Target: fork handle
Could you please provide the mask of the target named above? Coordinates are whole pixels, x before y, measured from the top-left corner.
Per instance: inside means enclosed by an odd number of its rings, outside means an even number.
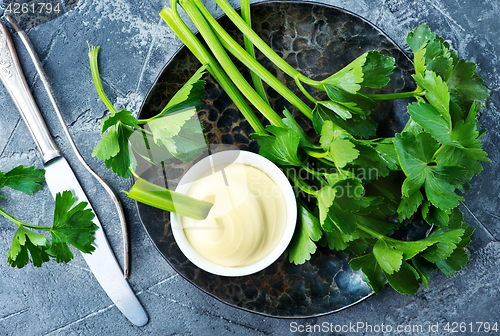
[[[45,163],[56,157],[60,156],[60,152],[52,137],[29,88],[17,55],[16,50],[9,32],[4,24],[0,20],[0,78],[7,89],[29,130],[41,154],[43,162]]]

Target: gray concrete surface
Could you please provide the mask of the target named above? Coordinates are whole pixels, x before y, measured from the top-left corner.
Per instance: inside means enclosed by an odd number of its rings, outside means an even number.
[[[449,322],[463,322],[477,326],[476,322],[500,323],[500,305],[498,295],[500,291],[500,234],[498,158],[500,97],[499,92],[500,47],[499,32],[500,1],[490,0],[321,0],[360,14],[381,28],[402,47],[406,33],[420,23],[427,22],[433,30],[451,40],[460,56],[478,63],[478,70],[492,94],[480,123],[489,130],[484,139],[485,147],[494,163],[485,165],[484,173],[473,180],[473,188],[462,205],[467,221],[477,228],[471,248],[471,261],[466,268],[451,278],[435,273],[428,290],[422,289],[414,296],[402,296],[387,288],[381,293],[338,313],[311,319],[274,319],[246,312],[228,306],[202,293],[175,273],[155,249],[139,221],[134,203],[121,194],[130,227],[132,258],[130,284],[147,311],[151,321],[144,327],[136,327],[130,324],[101,289],[79,254],[68,264],[47,263],[38,269],[30,265],[20,270],[9,267],[5,259],[16,227],[0,219],[0,335],[290,335],[298,326],[328,324],[341,326],[363,322],[373,325],[423,326],[423,332],[402,332],[408,335],[449,335],[443,328]],[[73,9],[51,21],[32,28],[28,32],[41,58],[67,122],[80,150],[96,171],[109,181],[115,190],[127,189],[130,183],[117,178],[96,159],[91,157],[91,152],[99,139],[99,124],[106,112],[93,87],[87,56],[87,42],[101,46],[101,71],[106,90],[115,106],[136,111],[164,64],[181,44],[157,15],[168,1],[108,0],[80,0]],[[66,141],[39,79],[30,63],[24,62],[28,80],[56,141],[74,168],[97,211],[118,259],[122,261],[121,234],[115,208],[98,183],[79,166]],[[5,89],[0,88],[0,170],[6,171],[20,164],[42,166],[34,143]],[[49,191],[45,189],[35,195],[29,196],[8,190],[1,190],[6,199],[0,201],[3,208],[27,222],[42,224],[52,217],[52,201]],[[205,1],[213,13],[220,12],[211,0]],[[345,335],[353,333],[351,329],[332,334]],[[27,53],[20,47],[20,56],[26,61]],[[429,327],[437,324],[440,330],[429,332]],[[368,336],[382,333],[358,332]],[[65,1],[73,6],[76,1]],[[457,334],[470,335],[469,331]]]

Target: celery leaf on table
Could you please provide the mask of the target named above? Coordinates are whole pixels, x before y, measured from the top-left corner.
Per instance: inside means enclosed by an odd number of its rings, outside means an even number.
[[[50,260],[47,250],[50,246],[50,241],[44,236],[33,232],[21,226],[17,230],[14,236],[11,247],[8,252],[7,259],[9,266],[21,268],[28,264],[30,255],[34,266],[39,267],[45,262]]]
[[[71,191],[65,191],[56,195],[53,223],[52,227],[32,225],[21,221],[0,208],[0,214],[18,226],[7,255],[7,262],[13,267],[21,268],[28,264],[30,257],[34,266],[39,267],[45,262],[49,261],[52,256],[59,262],[68,262],[74,257],[67,244],[72,245],[84,253],[90,253],[96,249],[92,244],[95,238],[94,234],[99,227],[93,223],[94,214],[91,209],[86,209],[87,203],[82,201],[74,206],[76,200],[72,195]],[[42,188],[41,184],[44,180],[44,170],[31,167],[25,168],[21,165],[6,173],[0,172],[0,188],[7,186],[31,195]],[[49,231],[52,236],[52,241],[41,235],[31,230]]]
[[[79,250],[85,253],[92,253],[96,248],[91,244],[94,240],[94,233],[99,227],[92,221],[95,216],[91,209],[87,208],[88,202],[80,202],[75,205],[76,200],[70,191],[65,191],[56,195],[54,216],[52,227],[50,231],[52,236],[52,247],[47,251],[50,255],[56,257],[57,262],[71,260],[73,256],[69,250],[67,244],[71,244]]]
[[[104,118],[101,127],[101,133],[106,132],[93,150],[92,155],[105,162],[106,167],[113,170],[119,177],[128,178],[132,176],[132,169],[136,164],[133,152],[135,151],[149,162],[157,162],[158,158],[148,157],[148,149],[155,146],[149,144],[154,141],[155,145],[162,145],[175,157],[188,162],[199,156],[206,148],[201,126],[198,120],[193,120],[192,116],[196,114],[197,109],[201,106],[204,95],[204,82],[201,78],[206,73],[206,67],[202,66],[190,79],[172,98],[164,109],[157,115],[148,119],[140,120],[134,117],[130,111],[124,110],[116,111],[105,95],[100,79],[97,61],[99,47],[90,49],[89,58],[94,84],[101,99],[111,112]],[[140,127],[145,124],[149,124],[150,130],[145,130]],[[145,144],[140,144],[140,139],[144,139]],[[132,144],[138,145],[136,150]],[[152,142],[147,138],[152,136]],[[155,150],[155,154],[161,151]]]
[[[21,165],[12,169],[6,173],[0,172],[0,188],[7,186],[13,189],[21,191],[27,194],[32,194],[38,191],[42,188],[41,182],[45,181],[44,175],[45,171],[42,169],[37,169],[34,167],[25,167]]]

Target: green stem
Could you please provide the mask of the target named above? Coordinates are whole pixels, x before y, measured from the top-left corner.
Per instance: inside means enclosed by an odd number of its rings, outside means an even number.
[[[434,154],[432,158],[434,160],[445,147],[444,145],[440,145],[440,146],[436,152]]]
[[[125,192],[128,197],[142,203],[167,211],[172,212],[191,218],[198,220],[202,220],[206,218],[213,204],[208,202],[187,196],[156,185],[145,180],[139,177],[129,192]]]
[[[373,100],[378,101],[394,100],[398,99],[413,98],[419,97],[425,95],[425,91],[412,91],[408,92],[395,93],[387,94],[371,94],[363,93],[365,96]]]
[[[199,10],[208,22],[217,36],[221,44],[240,61],[251,70],[251,72],[259,77],[286,99],[306,116],[310,119],[312,119],[312,110],[287,87],[258,62],[235,41],[216,20],[204,6],[200,0],[193,0]]]
[[[328,174],[316,171],[315,170],[310,168],[305,164],[301,167],[304,169],[310,174],[321,179],[326,175]]]
[[[89,46],[89,54],[90,66],[94,85],[100,98],[111,113],[114,114],[117,112],[116,110],[107,97],[104,92],[100,78],[98,67],[98,54],[100,47]]]
[[[323,158],[327,156],[328,154],[328,152],[317,152],[311,149],[307,148],[303,148],[303,149],[306,153],[307,154],[312,157],[317,158]]]
[[[297,78],[306,83],[314,82],[315,84],[319,84],[319,82],[310,79],[299,72],[285,61],[255,33],[252,29],[238,14],[226,0],[215,0],[224,12],[229,18],[243,34],[245,36],[270,60],[284,72],[292,78]]]
[[[167,24],[202,64],[206,64],[209,72],[221,86],[235,104],[257,134],[267,134],[263,125],[249,106],[244,98],[217,63],[214,59],[191,31],[185,24],[180,17],[176,9],[177,1],[172,1],[172,8],[166,8],[161,11],[160,15]]]
[[[304,95],[311,101],[315,104],[318,102],[315,98],[310,95],[308,91],[304,88],[301,82],[298,78],[295,78],[294,80],[297,86]]]
[[[260,78],[255,72],[251,71],[251,75],[252,79],[255,89],[262,99],[266,101],[269,106],[270,104],[262,82]],[[249,26],[251,26],[251,17],[250,0],[240,0],[241,12],[242,17]],[[243,36],[245,49],[250,56],[255,60],[256,58],[254,46],[252,42],[245,36]]]
[[[39,230],[46,231],[50,231],[51,229],[51,227],[47,227],[34,225],[29,224],[19,220],[11,215],[1,208],[0,209],[0,214],[15,224],[19,226],[17,227],[25,227]]]
[[[315,196],[317,195],[317,190],[316,190],[312,188],[305,182],[296,175],[289,172],[289,169],[285,169],[282,171],[284,171],[288,178],[292,180],[296,187],[297,187],[306,193]]]
[[[179,0],[180,3],[195,25],[221,66],[231,79],[235,85],[248,100],[268,119],[271,124],[282,127],[287,127],[279,116],[255,91],[245,79],[231,60],[208,23],[203,16],[194,2],[190,0]]]
[[[388,237],[367,227],[359,224],[358,222],[357,224],[357,228],[369,234],[375,238],[380,239],[388,239]]]

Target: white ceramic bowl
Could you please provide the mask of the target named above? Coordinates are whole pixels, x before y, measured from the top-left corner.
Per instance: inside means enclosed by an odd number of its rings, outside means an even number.
[[[291,240],[295,229],[297,217],[297,208],[296,201],[292,187],[283,172],[273,163],[267,159],[257,154],[248,151],[232,150],[228,150],[211,155],[203,159],[190,168],[182,178],[179,183],[178,187],[175,191],[183,194],[187,193],[193,183],[213,167],[227,165],[234,162],[241,163],[254,167],[264,172],[271,178],[281,191],[285,199],[287,214],[286,222],[284,232],[276,247],[266,256],[262,259],[252,264],[242,266],[234,267],[221,266],[208,260],[201,255],[192,247],[185,234],[180,221],[177,215],[172,212],[170,217],[174,238],[180,249],[191,262],[200,268],[206,271],[217,275],[228,276],[242,276],[252,274],[262,270],[270,265],[279,258],[286,249]]]

